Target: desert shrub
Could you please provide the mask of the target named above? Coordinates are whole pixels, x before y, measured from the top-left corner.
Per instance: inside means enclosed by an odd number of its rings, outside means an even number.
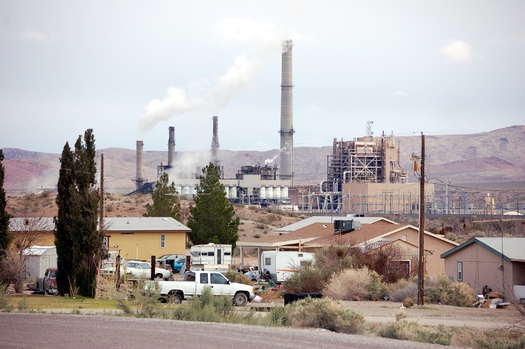
[[[413,299],[414,298],[409,297],[406,297],[403,301],[403,306],[406,308],[410,308],[415,305],[415,303]]]
[[[270,225],[273,223],[271,219],[274,215],[269,215],[271,216],[262,216],[257,218],[256,221],[258,227],[260,226],[264,227],[266,225]],[[261,227],[260,229],[262,229]]]
[[[250,285],[252,284],[251,279],[247,276],[234,270],[230,269],[224,274],[227,279],[231,282],[241,283],[243,284]]]
[[[323,289],[323,293],[325,296],[340,300],[379,300],[387,294],[386,286],[381,282],[380,277],[375,271],[371,271],[365,268],[360,269],[348,269],[333,276]]]
[[[355,249],[346,245],[334,245],[330,246],[326,246],[316,253],[315,258],[315,268],[321,269],[326,275],[328,279],[333,274],[356,266],[356,261],[354,255]]]
[[[418,291],[417,283],[412,280],[401,279],[394,284],[390,284],[388,287],[388,292],[390,300],[394,302],[401,302],[408,297],[412,298],[416,298]]]
[[[4,309],[7,307],[8,303],[6,297],[6,291],[8,286],[9,285],[0,283],[0,309]]]
[[[236,316],[233,303],[231,297],[227,296],[214,296],[210,287],[205,287],[200,297],[195,297],[187,304],[173,307],[171,314],[171,319],[190,321],[213,322],[241,322],[239,321],[235,321]]]
[[[364,315],[353,311],[345,309],[337,302],[328,298],[312,298],[308,298],[295,302],[285,307],[288,320],[291,326],[298,327],[304,327],[321,328],[336,332],[349,333],[355,334],[363,332],[364,322]]]
[[[457,241],[458,239],[458,238],[456,234],[452,232],[448,232],[447,234],[446,232],[445,238],[452,241]]]
[[[258,239],[259,238],[262,236],[258,233],[257,233],[253,235],[253,237]]]
[[[426,328],[414,321],[409,322],[405,320],[402,320],[391,323],[389,323],[379,328],[377,333],[380,337],[412,341],[445,345],[450,345],[452,334],[445,329],[443,324],[436,328]]]
[[[288,318],[287,312],[287,308],[278,306],[271,309],[271,310],[265,318],[267,319],[267,324],[265,325],[272,326],[290,326],[290,322]]]
[[[444,276],[439,275],[431,277],[425,279],[425,300],[429,303],[451,305],[464,307],[471,306],[475,300],[475,292],[468,284],[459,282],[453,282]]]
[[[265,228],[265,224],[261,223],[257,223],[256,226],[257,229],[263,229]]]
[[[522,331],[514,331],[502,328],[491,332],[486,332],[479,334],[468,343],[468,347],[469,346],[473,348],[486,349],[520,349],[525,348],[525,336]]]
[[[161,305],[159,301],[160,296],[159,292],[152,287],[145,287],[144,281],[140,280],[137,286],[130,295],[131,300],[127,301],[120,298],[117,302],[117,308],[123,311],[127,315],[142,318],[151,318],[156,316],[160,313],[161,309],[160,310]]]
[[[286,292],[291,293],[300,293],[305,292],[309,293],[318,292],[322,291],[324,282],[331,276],[322,269],[315,267],[310,263],[306,262],[303,267],[303,269],[298,272],[294,274],[283,283],[283,288]]]

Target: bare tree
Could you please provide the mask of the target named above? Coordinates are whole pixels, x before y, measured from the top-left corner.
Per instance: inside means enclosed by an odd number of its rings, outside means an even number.
[[[43,234],[50,229],[47,223],[47,220],[42,217],[25,217],[10,220],[10,229],[12,233],[13,240],[9,247],[5,252],[5,256],[0,263],[0,279],[4,280],[9,283],[13,283],[14,287],[16,293],[21,293],[23,280],[22,276],[26,271],[27,250],[31,247],[39,244],[43,242]]]

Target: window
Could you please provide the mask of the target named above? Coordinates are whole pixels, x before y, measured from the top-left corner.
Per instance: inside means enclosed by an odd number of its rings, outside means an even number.
[[[208,275],[207,273],[203,273],[201,274],[200,275],[200,283],[203,284],[208,284]]]
[[[165,248],[165,234],[161,234],[160,237],[160,248]]]
[[[221,274],[213,273],[210,274],[211,278],[211,283],[214,284],[228,284],[228,282],[226,278]]]
[[[271,260],[271,258],[265,258],[265,265],[269,266],[272,265]]]
[[[457,262],[457,280],[458,282],[462,282],[463,280],[463,263],[461,262]]]

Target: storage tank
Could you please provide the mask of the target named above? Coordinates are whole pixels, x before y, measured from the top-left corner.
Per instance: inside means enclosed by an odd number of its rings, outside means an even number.
[[[266,189],[265,187],[261,187],[260,189],[259,196],[261,199],[265,199],[266,197]]]
[[[274,198],[273,191],[273,187],[267,187],[266,190],[266,197],[270,199],[273,198]]]
[[[237,187],[235,186],[231,186],[229,192],[230,198],[234,199],[237,198]]]
[[[281,188],[279,187],[274,187],[273,192],[275,198],[281,198]]]
[[[281,190],[281,197],[284,198],[288,198],[288,187],[283,187]]]

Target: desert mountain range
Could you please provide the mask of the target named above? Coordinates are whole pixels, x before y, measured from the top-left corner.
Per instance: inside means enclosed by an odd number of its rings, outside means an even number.
[[[487,189],[492,188],[503,188],[509,191],[515,191],[516,195],[524,197],[525,191],[525,125],[518,125],[482,133],[455,135],[425,135],[426,171],[429,181],[438,185],[447,181],[453,186],[463,186]],[[7,195],[14,196],[56,187],[60,165],[59,159],[60,155],[12,148],[3,148],[5,159],[3,163],[6,173],[4,185]],[[136,165],[136,149],[108,148],[96,150],[98,154],[104,152],[104,187],[107,192],[128,193],[135,189]],[[317,186],[326,178],[327,166],[327,157],[332,154],[332,145],[323,147],[295,147],[294,152],[294,184]],[[274,159],[278,165],[279,149],[265,151],[240,151],[220,150],[219,155],[225,178],[235,178],[235,174],[245,165],[264,165],[266,161]],[[396,145],[399,141],[401,165],[409,174],[411,183],[416,181],[411,169],[410,159],[413,153],[421,154],[421,135],[396,137]],[[167,148],[166,151],[144,151],[144,178],[153,182],[157,177],[157,166],[167,163]],[[194,159],[203,159],[197,165],[202,167],[208,163],[207,154],[175,151],[175,165]]]

